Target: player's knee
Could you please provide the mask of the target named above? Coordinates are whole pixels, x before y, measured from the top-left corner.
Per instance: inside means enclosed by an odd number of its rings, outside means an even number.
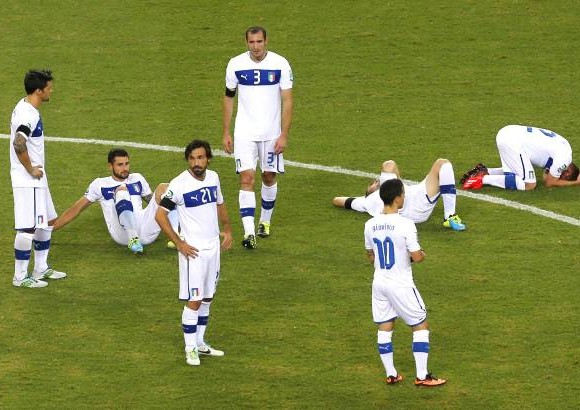
[[[526,181],[525,186],[525,190],[528,191],[533,190],[535,189],[537,184],[535,183],[527,183]]]
[[[247,173],[244,172],[240,173],[240,185],[244,188],[248,188],[248,190],[253,190],[253,189],[255,182],[255,175],[252,173]]]
[[[262,174],[262,182],[267,186],[271,186],[275,184],[276,182],[276,173],[269,172],[265,172],[263,173]]]
[[[388,160],[384,162],[383,163],[381,169],[382,172],[389,173],[393,173],[398,174],[398,170],[396,162],[393,160]]]

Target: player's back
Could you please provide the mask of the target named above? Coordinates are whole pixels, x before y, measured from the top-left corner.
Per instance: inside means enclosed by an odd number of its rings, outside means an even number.
[[[375,268],[375,274],[400,286],[414,286],[409,252],[413,252],[420,249],[417,238],[417,233],[415,225],[410,219],[404,217],[399,214],[380,214],[366,222],[365,227],[365,243],[366,249],[372,249],[375,256],[374,264]]]
[[[564,137],[553,131],[536,127],[528,126],[520,126],[520,130],[524,143],[524,148],[530,159],[533,165],[544,168],[549,168],[553,161],[565,163],[569,164],[572,159],[572,150],[570,144]]]

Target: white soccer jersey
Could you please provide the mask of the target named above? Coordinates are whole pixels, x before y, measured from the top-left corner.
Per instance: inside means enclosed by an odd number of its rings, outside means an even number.
[[[223,203],[223,199],[219,177],[217,173],[211,170],[207,170],[203,181],[196,179],[187,169],[171,181],[164,197],[175,203],[178,213],[181,232],[187,243],[201,250],[214,248],[219,245],[219,228],[217,212],[217,205]]]
[[[103,214],[109,233],[115,238],[119,225],[118,216],[116,211],[114,197],[115,189],[119,186],[124,184],[127,188],[131,199],[136,224],[140,226],[143,213],[143,205],[142,198],[153,193],[148,183],[142,175],[138,173],[132,173],[123,181],[117,181],[111,176],[100,178],[96,178],[89,186],[85,194],[86,199],[92,202],[99,202],[101,206]]]
[[[238,107],[235,122],[234,137],[252,141],[261,141],[275,139],[279,137],[281,130],[281,105],[280,90],[292,89],[293,79],[291,68],[287,60],[283,57],[269,50],[261,62],[253,62],[248,51],[231,59],[227,65],[225,82],[228,89],[233,90],[238,89]]]
[[[562,136],[552,131],[540,128],[530,126],[514,125],[505,126],[498,134],[498,138],[503,133],[505,139],[512,139],[516,140],[521,144],[521,148],[528,156],[533,165],[544,169],[548,169],[550,174],[558,179],[561,174],[569,165],[572,161],[572,150],[568,141]]]
[[[44,166],[45,162],[43,123],[39,111],[32,105],[23,98],[17,104],[13,111],[11,121],[10,153],[11,169],[11,178],[13,187],[47,187],[47,182],[46,171],[43,167],[44,176],[40,179],[36,179],[29,174],[19,160],[13,147],[13,143],[19,126],[23,133],[27,134],[27,148],[32,166]]]
[[[364,232],[366,250],[373,250],[375,257],[374,261],[375,271],[375,277],[392,281],[398,286],[414,287],[410,257],[409,253],[420,250],[415,224],[410,220],[398,214],[381,214],[366,221]]]

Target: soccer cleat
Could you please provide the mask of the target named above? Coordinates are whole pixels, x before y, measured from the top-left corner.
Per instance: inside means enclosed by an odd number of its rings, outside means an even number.
[[[489,173],[487,168],[484,164],[480,163],[477,163],[475,167],[466,172],[461,178],[460,180],[460,184],[464,184],[466,180],[472,177],[481,172],[484,172],[485,174]]]
[[[257,242],[255,236],[251,234],[244,236],[242,243],[243,246],[248,249],[255,249],[257,246]]]
[[[34,271],[31,275],[33,279],[37,280],[50,279],[59,279],[66,278],[67,274],[63,272],[57,271],[49,267],[45,271],[41,272],[38,272]]]
[[[463,183],[463,189],[466,190],[478,190],[482,188],[483,184],[483,177],[488,174],[481,172],[469,178]]]
[[[385,380],[386,384],[395,384],[403,380],[405,378],[400,374],[396,375],[398,376],[387,376]]]
[[[224,356],[225,352],[214,348],[209,345],[209,344],[205,343],[204,345],[200,346],[198,346],[198,352],[200,355],[219,356]]]
[[[440,379],[436,377],[430,373],[428,373],[424,379],[422,379],[416,378],[414,383],[416,387],[417,386],[434,387],[442,385],[446,383],[446,379]]]
[[[139,254],[143,253],[143,246],[140,241],[138,237],[137,237],[130,239],[128,243],[128,249],[130,249],[133,253],[134,254]]]
[[[198,366],[200,365],[200,361],[198,352],[197,348],[194,348],[194,349],[190,351],[186,351],[186,363],[189,365],[194,366]]]
[[[14,277],[13,280],[13,286],[17,287],[36,288],[40,288],[48,286],[48,283],[44,281],[35,279],[35,278],[28,276],[21,280],[19,280]]]
[[[258,228],[257,235],[258,236],[262,238],[266,238],[270,236],[270,223],[265,221],[260,221]]]
[[[466,229],[466,225],[462,222],[461,218],[456,214],[455,214],[453,215],[452,215],[443,222],[443,226],[447,228],[450,228],[455,231],[461,231]]]

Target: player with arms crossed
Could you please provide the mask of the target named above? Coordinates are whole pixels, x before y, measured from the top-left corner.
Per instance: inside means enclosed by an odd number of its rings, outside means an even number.
[[[111,175],[107,177],[97,178],[90,184],[85,194],[60,216],[54,223],[53,229],[60,229],[75,219],[92,204],[96,202],[100,203],[109,234],[116,243],[125,246],[135,254],[141,254],[144,250],[143,245],[147,245],[155,241],[161,231],[155,220],[155,214],[162,195],[166,191],[168,184],[164,183],[159,185],[153,193],[146,179],[140,173],[130,173],[130,165],[129,154],[125,149],[110,149],[108,156],[108,164]],[[149,204],[143,210],[143,201]],[[172,224],[176,226],[176,220]],[[171,215],[176,217],[175,212]]]
[[[50,70],[31,70],[25,75],[24,84],[27,96],[18,102],[12,113],[10,144],[10,172],[13,191],[16,236],[14,244],[15,258],[15,271],[13,279],[13,286],[20,287],[40,288],[49,285],[44,279],[59,279],[67,277],[66,273],[57,271],[49,267],[47,261],[50,246],[52,231],[50,224],[57,216],[50,192],[45,167],[44,126],[38,109],[42,103],[49,101],[53,88],[53,77]],[[34,268],[32,274],[28,275],[28,267],[33,246],[34,244]]]
[[[556,187],[580,185],[580,175],[579,168],[572,161],[572,150],[568,141],[562,136],[552,131],[531,126],[513,125],[504,126],[497,134],[496,141],[502,166],[498,168],[488,168],[480,162],[463,176],[460,181],[464,189],[469,190],[481,189],[484,184],[511,190],[532,190],[536,188],[536,178],[534,166],[544,168],[543,181],[546,187]]]
[[[444,213],[443,226],[456,231],[466,230],[466,226],[456,212],[456,196],[455,179],[452,165],[449,160],[441,158],[434,162],[431,169],[422,182],[416,185],[406,186],[406,200],[400,212],[404,216],[416,223],[422,223],[429,219],[441,195],[443,201]],[[396,178],[401,179],[396,161],[388,160],[382,164],[380,177],[368,186],[365,196],[355,197],[335,197],[332,202],[334,206],[368,213],[373,217],[383,212],[384,204],[379,194],[379,186],[387,180]]]
[[[240,177],[239,208],[245,234],[241,245],[249,249],[256,249],[255,219],[256,199],[254,191],[256,168],[259,159],[262,174],[261,201],[261,212],[257,235],[266,239],[270,234],[270,223],[277,195],[276,173],[284,173],[284,164],[283,153],[287,145],[291,125],[293,106],[292,92],[293,78],[290,65],[285,58],[267,49],[267,40],[265,28],[259,27],[252,27],[247,30],[245,35],[248,51],[230,59],[226,69],[226,86],[223,107],[223,147],[226,153],[234,153],[236,170]],[[238,92],[238,106],[234,131],[235,145],[233,144],[230,129],[236,92]]]
[[[400,215],[399,211],[405,202],[405,192],[403,182],[398,179],[390,179],[382,184],[379,191],[380,196],[384,203],[384,211],[366,222],[364,232],[365,246],[369,260],[375,267],[372,288],[372,308],[373,320],[378,326],[377,339],[379,355],[385,368],[387,384],[394,384],[403,380],[403,376],[398,373],[394,365],[392,339],[395,321],[399,316],[413,331],[413,341],[412,348],[416,366],[416,378],[414,384],[418,386],[434,387],[446,383],[446,379],[438,379],[427,370],[428,355],[430,348],[426,308],[419,292],[414,283],[411,264],[423,261],[425,254],[418,242],[415,224],[410,220]]]
[[[186,364],[195,366],[200,365],[199,355],[223,356],[224,352],[213,348],[203,340],[208,323],[210,304],[213,299],[219,277],[220,267],[220,235],[223,237],[221,248],[225,250],[232,247],[232,233],[225,203],[222,195],[219,177],[217,173],[207,168],[212,157],[211,147],[206,141],[194,140],[185,149],[185,157],[189,168],[171,181],[156,213],[156,220],[163,231],[175,245],[179,253],[179,299],[186,302],[182,315],[182,326],[185,343]],[[182,238],[172,228],[167,214],[177,208]],[[219,224],[224,231],[220,233]]]

